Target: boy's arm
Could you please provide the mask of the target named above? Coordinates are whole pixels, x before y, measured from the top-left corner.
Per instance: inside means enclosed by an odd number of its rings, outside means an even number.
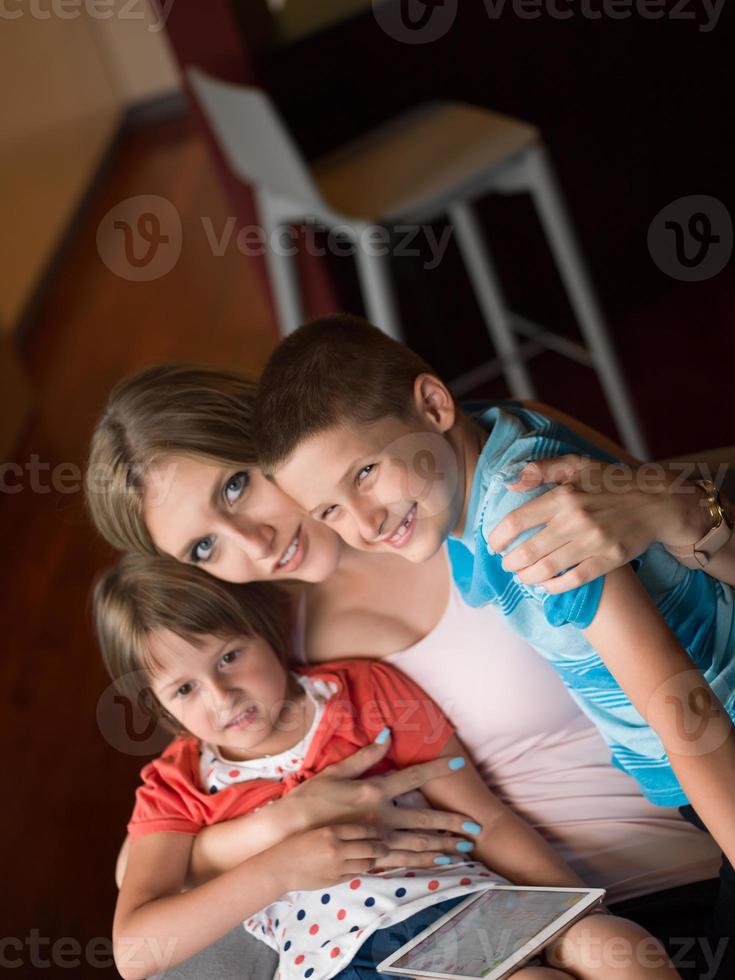
[[[424,794],[435,807],[453,808],[475,820],[482,828],[471,856],[484,863],[489,869],[518,884],[579,887],[584,884],[542,837],[491,792],[476,769],[464,747],[456,736],[452,736],[442,751],[442,755],[464,756],[466,765],[459,771],[427,782],[422,788]]]
[[[626,567],[609,574],[606,578],[600,605],[592,623],[584,632],[636,709],[659,736],[685,794],[730,861],[735,860],[735,735],[727,713],[663,619],[631,569]]]
[[[193,840],[191,836],[179,833],[157,833],[132,841],[127,869],[118,898],[113,928],[113,947],[116,966],[124,980],[140,980],[180,963],[210,945],[248,917],[295,888],[318,888],[365,871],[386,854],[387,848],[377,840],[377,830],[364,826],[346,824],[336,828],[324,828],[299,835],[242,863],[214,880],[183,893]]]

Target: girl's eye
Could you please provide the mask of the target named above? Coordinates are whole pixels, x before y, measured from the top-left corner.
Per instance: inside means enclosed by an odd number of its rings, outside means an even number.
[[[320,518],[322,520],[326,520],[336,508],[336,505],[330,505],[321,513]]]
[[[223,488],[223,494],[224,498],[229,505],[234,504],[241,497],[249,482],[249,474],[245,471],[240,471],[227,480]]]
[[[356,476],[356,482],[359,486],[365,479],[374,468],[376,464],[368,464],[359,470]]]
[[[199,540],[193,547],[191,553],[191,561],[194,563],[200,563],[208,561],[212,554],[214,546],[214,539],[212,535],[209,535]]]
[[[176,697],[185,697],[191,693],[192,687],[191,683],[185,683],[178,688],[176,692]]]
[[[230,651],[222,655],[221,662],[227,665],[231,664],[237,659],[238,653],[237,651]]]

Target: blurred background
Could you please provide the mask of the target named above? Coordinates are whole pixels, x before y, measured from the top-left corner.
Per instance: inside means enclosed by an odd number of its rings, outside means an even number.
[[[97,714],[106,683],[90,631],[87,596],[94,573],[113,557],[86,520],[79,484],[89,435],[112,383],[138,368],[173,359],[237,366],[256,377],[285,326],[265,254],[248,244],[261,219],[253,189],[237,176],[208,115],[186,81],[188,68],[267,93],[305,163],[311,168],[391,118],[437,99],[467,103],[536,126],[552,162],[651,459],[733,443],[730,389],[735,352],[732,215],[735,210],[733,117],[732,14],[722,3],[691,0],[672,6],[656,0],[489,0],[467,3],[409,0],[168,0],[159,7],[142,0],[5,0],[0,11],[0,450],[0,528],[4,544],[0,596],[5,642],[0,664],[0,729],[6,760],[6,788],[0,822],[4,842],[0,966],[31,975],[115,976],[108,945],[115,895],[113,870],[143,758],[116,748]],[[561,339],[554,350],[528,349],[527,369],[539,398],[620,439],[597,373],[563,354],[580,341],[579,328],[537,213],[528,195],[483,195],[475,208],[510,309]],[[392,246],[389,269],[403,336],[468,397],[505,397],[513,391],[501,370],[467,374],[497,355],[451,222],[430,214],[410,248]],[[366,308],[354,261],[318,226],[298,229],[297,289],[304,315]],[[430,143],[414,149],[417,185],[441,169],[441,153]]]

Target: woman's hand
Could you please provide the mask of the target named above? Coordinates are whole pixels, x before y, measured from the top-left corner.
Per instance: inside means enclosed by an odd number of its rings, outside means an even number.
[[[381,862],[382,867],[397,867],[409,864],[413,867],[429,867],[443,854],[465,853],[470,849],[466,843],[482,831],[478,825],[461,814],[426,808],[417,809],[394,806],[393,798],[420,788],[423,784],[440,776],[451,775],[447,758],[440,758],[380,776],[359,778],[382,759],[390,746],[390,738],[383,744],[373,743],[364,747],[346,759],[327,768],[292,791],[282,802],[298,808],[303,829],[348,822],[364,824],[376,828],[390,851]]]
[[[379,828],[365,824],[342,824],[334,827],[324,827],[297,834],[273,848],[273,872],[287,882],[287,890],[323,888],[357,875],[363,874],[384,861],[390,850],[380,838]]]
[[[418,867],[431,867],[437,857],[448,854],[467,853],[471,848],[470,842],[482,829],[465,816],[439,810],[406,808],[392,805],[394,797],[421,787],[426,781],[447,773],[447,759],[438,759],[379,777],[359,778],[383,758],[391,744],[387,739],[384,744],[372,743],[298,786],[284,797],[255,812],[204,828],[196,837],[191,855],[189,878],[191,885],[206,882],[253,856],[275,846],[304,831],[337,824],[365,824],[379,831],[384,844],[391,849],[382,866],[396,867],[408,864]],[[118,863],[118,882],[122,877],[127,856],[123,847]]]
[[[523,505],[505,517],[489,535],[489,545],[497,552],[504,551],[522,531],[543,526],[533,537],[509,551],[502,563],[506,570],[518,573],[520,580],[527,584],[541,584],[552,594],[565,592],[623,565],[642,553],[656,540],[674,548],[690,545],[702,538],[708,527],[708,512],[700,505],[704,494],[698,487],[681,479],[681,469],[654,463],[633,467],[626,464],[610,464],[575,455],[530,462],[510,489],[525,491],[546,483],[555,483],[560,485]]]

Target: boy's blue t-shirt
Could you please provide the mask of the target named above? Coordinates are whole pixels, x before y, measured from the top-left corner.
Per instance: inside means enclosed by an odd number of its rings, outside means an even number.
[[[549,489],[548,485],[523,494],[506,489],[506,484],[514,480],[528,461],[572,452],[610,461],[611,457],[562,424],[512,402],[469,411],[475,421],[489,432],[473,478],[464,535],[460,541],[449,541],[453,575],[468,605],[497,604],[513,628],[550,661],[579,705],[598,728],[611,749],[613,762],[636,779],[646,799],[661,806],[679,806],[688,802],[671,767],[658,736],[642,718],[581,631],[591,623],[599,605],[604,581],[603,577],[567,593],[552,596],[537,586],[527,586],[502,567],[502,555],[490,551],[486,538],[505,515]],[[667,622],[730,714],[735,717],[735,612],[732,589],[702,572],[683,567],[660,544],[654,544],[633,563],[637,576]],[[513,546],[533,535],[538,527],[518,537]],[[631,656],[635,656],[635,636],[631,638]]]

